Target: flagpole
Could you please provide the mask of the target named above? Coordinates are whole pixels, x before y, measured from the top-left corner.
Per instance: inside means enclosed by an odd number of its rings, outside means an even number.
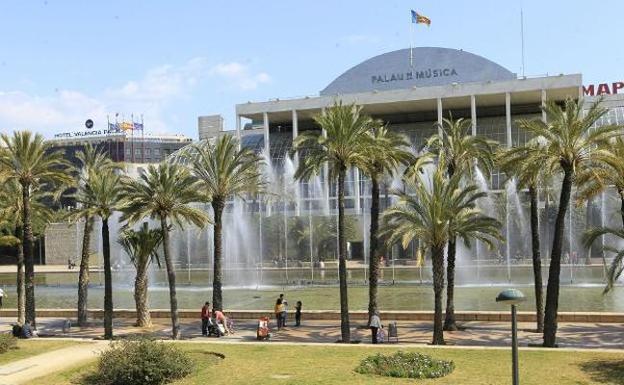
[[[525,76],[525,53],[524,32],[524,25],[523,10],[523,6],[521,1],[520,17],[521,27],[521,51],[522,69],[522,73],[523,79]]]
[[[410,67],[413,68],[413,24],[414,24],[413,20],[413,16],[410,11]]]

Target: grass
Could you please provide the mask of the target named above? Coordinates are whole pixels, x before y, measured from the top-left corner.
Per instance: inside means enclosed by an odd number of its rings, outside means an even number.
[[[20,338],[17,342],[16,347],[3,354],[0,354],[0,365],[5,364],[38,354],[71,346],[76,344],[79,342],[69,341],[37,339],[21,340]]]
[[[174,385],[224,384],[252,384],[256,385],[299,384],[415,384],[414,380],[388,378],[358,374],[354,370],[361,359],[377,352],[391,353],[397,351],[396,347],[344,346],[294,346],[265,344],[231,345],[200,343],[182,343],[180,347],[189,352],[198,365],[195,373],[186,379],[175,382]],[[620,384],[624,374],[624,354],[587,351],[579,352],[528,350],[520,350],[520,378],[523,385],[550,383],[557,384]],[[455,371],[444,378],[420,381],[429,385],[456,384],[473,385],[510,383],[510,352],[506,349],[476,349],[405,348],[401,350],[421,352],[438,359],[451,360],[455,363]],[[78,383],[80,376],[95,368],[96,360],[63,373],[53,374],[33,382],[41,385],[70,385]],[[215,357],[206,352],[216,352],[224,354],[227,358],[215,364]]]

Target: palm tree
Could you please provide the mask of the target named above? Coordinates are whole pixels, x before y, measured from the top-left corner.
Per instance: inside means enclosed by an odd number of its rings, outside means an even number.
[[[534,277],[534,287],[535,295],[537,332],[542,333],[544,329],[544,318],[543,283],[542,277],[539,224],[538,189],[541,185],[546,185],[545,178],[541,164],[529,162],[524,157],[525,149],[518,150],[517,148],[506,150],[501,152],[498,157],[498,162],[502,171],[506,174],[508,178],[515,178],[519,190],[528,188],[530,199],[530,219],[533,273]],[[525,146],[540,146],[537,141],[531,139]],[[520,128],[527,122],[520,121]]]
[[[457,174],[447,179],[447,166],[442,160],[430,178],[416,174],[414,178],[408,178],[405,182],[407,188],[415,193],[396,192],[399,199],[396,205],[388,209],[383,215],[385,226],[383,233],[389,246],[399,242],[405,247],[416,238],[420,241],[421,247],[429,249],[432,261],[434,297],[434,327],[432,344],[437,345],[444,344],[443,327],[442,300],[444,285],[444,248],[451,238],[460,237],[468,247],[471,239],[477,239],[492,247],[494,239],[500,239],[499,229],[500,224],[497,220],[482,214],[476,206],[477,200],[487,195],[476,186],[472,184],[465,187],[461,187],[461,175]]]
[[[203,142],[190,148],[185,154],[185,158],[189,161],[192,173],[199,181],[199,188],[209,198],[213,210],[214,234],[213,238],[214,246],[213,271],[213,308],[223,310],[222,287],[222,237],[223,213],[227,199],[233,197],[239,197],[246,193],[256,193],[262,189],[264,185],[261,176],[260,168],[261,158],[251,150],[246,148],[240,148],[238,140],[231,135],[224,135],[217,139],[215,143]]]
[[[292,152],[299,151],[305,154],[300,161],[295,174],[295,178],[301,180],[308,180],[311,176],[320,174],[322,166],[326,165],[329,172],[328,176],[332,181],[337,179],[338,201],[338,239],[339,270],[341,315],[341,330],[342,342],[350,343],[350,332],[347,289],[346,252],[346,241],[344,233],[345,209],[344,198],[346,173],[350,168],[364,163],[366,154],[365,148],[368,132],[372,131],[376,124],[372,118],[361,113],[362,107],[354,105],[345,105],[337,103],[314,118],[316,122],[323,130],[324,134],[312,131],[304,132],[294,141]]]
[[[15,180],[20,183],[23,206],[22,204],[21,222],[23,225],[21,238],[24,256],[25,278],[25,306],[26,310],[25,319],[36,325],[34,265],[33,250],[33,236],[31,202],[31,190],[47,185],[51,188],[71,183],[72,178],[65,170],[69,165],[63,158],[61,152],[51,151],[49,145],[44,142],[43,136],[26,131],[15,131],[11,137],[3,133],[0,137],[2,145],[0,152],[0,168],[7,180]]]
[[[140,230],[136,231],[129,229],[124,230],[119,238],[118,242],[129,257],[137,270],[135,281],[135,294],[134,292],[137,318],[136,326],[141,327],[147,327],[151,326],[151,319],[148,304],[148,266],[154,260],[160,268],[160,261],[158,253],[158,249],[162,242],[163,237],[161,229],[149,229],[147,222],[144,222]]]
[[[468,134],[471,124],[471,120],[461,119],[453,120],[451,116],[449,119],[444,119],[439,132],[428,139],[423,147],[437,157],[444,157],[447,169],[446,173],[448,178],[452,178],[457,173],[463,178],[472,179],[473,168],[478,166],[485,175],[489,175],[493,167],[495,142],[481,137]],[[451,237],[448,242],[447,251],[447,298],[444,330],[457,330],[454,308],[454,285],[456,254],[456,237]]]
[[[90,241],[93,228],[95,215],[92,207],[82,207],[77,210],[69,214],[74,221],[83,220],[84,224],[78,286],[77,319],[78,326],[86,326],[88,315],[87,305],[88,301],[89,268],[90,250]],[[76,156],[81,166],[76,170],[78,175],[77,182],[75,186],[78,191],[88,189],[90,181],[90,176],[102,171],[107,170],[119,169],[119,167],[107,156],[102,148],[98,149],[88,144],[84,149],[78,152]]]
[[[109,220],[115,211],[119,210],[121,202],[122,182],[125,179],[118,173],[110,169],[108,170],[92,170],[91,175],[88,176],[89,183],[76,194],[76,201],[86,208],[89,208],[89,215],[98,216],[102,219],[102,227],[101,231],[102,239],[103,262],[105,281],[104,308],[104,339],[113,339],[113,311],[112,278],[110,244]]]
[[[620,212],[623,228],[624,226],[624,139],[621,135],[609,140],[609,152],[603,162],[586,168],[577,176],[577,183],[581,189],[578,193],[579,201],[588,200],[593,198],[609,187],[613,186],[616,190],[620,199]]]
[[[576,176],[583,173],[588,167],[603,163],[610,158],[610,153],[604,147],[620,128],[613,125],[595,127],[595,123],[608,111],[600,106],[600,101],[593,103],[587,110],[583,110],[583,102],[567,99],[562,106],[551,100],[542,107],[547,117],[547,123],[540,120],[520,121],[521,127],[534,137],[533,143],[515,149],[514,156],[525,158],[528,163],[541,168],[548,174],[563,173],[558,211],[555,224],[547,289],[544,322],[543,345],[549,347],[556,347],[557,318],[560,280],[561,260],[565,223],[565,217],[570,201],[572,187]]]
[[[604,246],[604,250],[615,254],[607,273],[607,283],[604,290],[605,294],[612,290],[615,284],[622,275],[624,271],[624,250],[619,250],[616,248]],[[597,227],[599,228],[594,228],[586,232],[584,236],[584,245],[589,248],[593,243],[596,240],[606,235],[611,235],[624,241],[624,229],[616,229],[608,227]]]
[[[0,185],[0,216],[3,220],[3,225],[11,231],[11,236],[17,240],[16,242],[10,238],[6,239],[7,246],[15,246],[17,250],[17,277],[16,281],[17,291],[17,322],[22,325],[25,321],[25,283],[23,246],[21,239],[23,232],[23,226],[21,220],[21,214],[23,210],[21,187],[17,180],[13,179]],[[34,233],[42,234],[47,224],[51,222],[53,211],[42,201],[50,195],[43,193],[38,189],[31,191],[31,205],[33,229]]]
[[[378,235],[379,227],[380,180],[385,176],[394,174],[400,165],[409,163],[412,157],[408,149],[409,144],[404,136],[393,132],[383,125],[377,125],[373,130],[367,133],[368,142],[365,148],[366,156],[358,167],[361,171],[371,179],[370,235],[369,248],[369,303],[368,307],[369,319],[378,308],[377,301],[379,270],[379,262],[380,252]]]
[[[138,179],[125,182],[123,188],[124,201],[121,220],[133,225],[147,217],[160,221],[160,229],[162,233],[163,253],[168,279],[170,299],[170,312],[172,324],[172,338],[177,340],[180,336],[180,330],[176,290],[176,281],[175,270],[171,254],[169,235],[172,223],[181,227],[185,221],[201,227],[209,220],[204,212],[190,206],[191,203],[205,201],[205,196],[201,194],[197,180],[190,173],[187,169],[179,165],[171,163],[161,163],[156,166],[150,165],[147,170],[141,173]]]

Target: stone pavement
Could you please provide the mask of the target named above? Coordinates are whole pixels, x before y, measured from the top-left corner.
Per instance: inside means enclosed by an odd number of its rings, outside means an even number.
[[[108,341],[86,342],[84,343],[44,353],[16,361],[0,366],[0,385],[15,385],[31,383],[33,379],[48,375],[49,373],[61,371],[69,368],[95,357],[98,353],[108,345]]]
[[[559,323],[558,342],[560,347],[599,349],[624,349],[624,325],[600,323]],[[510,346],[510,324],[506,322],[480,322],[474,321],[462,323],[464,330],[455,332],[445,332],[445,339],[449,345],[466,346]],[[274,329],[275,322],[271,322],[273,338],[269,342],[322,343],[335,343],[340,337],[340,321],[304,321],[301,327],[295,327],[293,322],[280,332]],[[40,318],[38,324],[39,332],[44,336],[68,337],[90,339],[99,338],[103,335],[102,320],[93,320],[89,327],[83,328],[72,327],[69,333],[62,334],[63,319],[55,318]],[[171,330],[169,319],[153,319],[154,327],[147,329],[133,327],[131,319],[114,319],[115,336],[146,335],[162,338],[169,338]],[[427,321],[398,321],[399,344],[429,344],[432,333],[432,323]],[[256,322],[247,320],[239,322],[235,322],[235,334],[223,337],[222,341],[241,342],[255,341]],[[537,345],[541,343],[541,334],[532,332],[533,323],[519,323],[519,346]],[[200,321],[182,319],[181,324],[182,337],[187,340],[205,340],[200,331]],[[359,340],[364,344],[370,344],[370,333],[363,322],[352,322],[352,340]],[[8,331],[14,319],[0,318],[0,331]],[[382,320],[385,325],[389,320]]]

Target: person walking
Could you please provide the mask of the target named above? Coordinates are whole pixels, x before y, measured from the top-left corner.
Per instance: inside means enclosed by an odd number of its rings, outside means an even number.
[[[377,344],[378,342],[377,336],[379,330],[382,326],[378,311],[375,311],[371,318],[369,326],[371,330],[372,344]]]
[[[274,310],[275,315],[277,323],[277,327],[279,331],[280,330],[282,326],[282,316],[281,314],[283,310],[282,298],[278,298],[275,305]]]
[[[0,289],[0,310],[3,306],[3,299],[6,295],[5,291],[1,288]]]
[[[295,326],[298,327],[300,326],[301,319],[302,301],[298,301],[296,302],[295,311],[296,309],[295,318],[295,322],[296,322]]]
[[[202,330],[202,335],[207,337],[208,333],[208,326],[210,321],[211,315],[209,306],[210,304],[207,300],[201,310]]]

